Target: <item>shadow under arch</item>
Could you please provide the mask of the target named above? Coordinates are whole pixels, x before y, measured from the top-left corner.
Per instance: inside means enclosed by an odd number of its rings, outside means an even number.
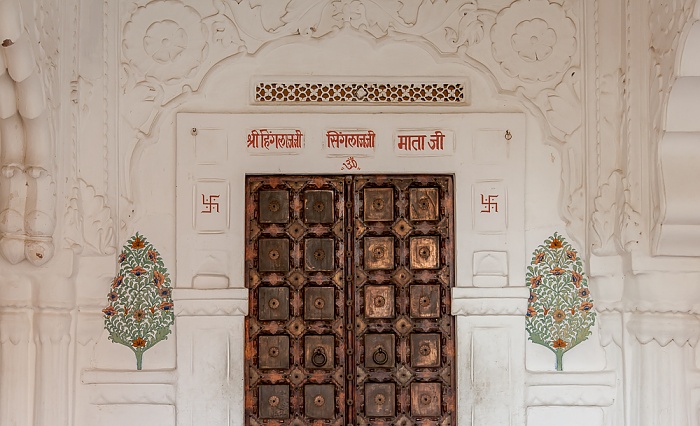
[[[700,193],[698,185],[700,181],[700,120],[698,120],[698,109],[700,103],[700,10],[696,4],[694,14],[686,28],[684,42],[676,60],[676,78],[672,85],[667,104],[658,148],[659,174],[658,196],[660,205],[659,217],[655,225],[655,254],[671,256],[700,256]]]

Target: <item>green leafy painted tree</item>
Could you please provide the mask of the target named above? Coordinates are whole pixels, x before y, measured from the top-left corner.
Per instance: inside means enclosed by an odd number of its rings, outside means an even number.
[[[526,283],[530,288],[530,294],[526,319],[526,329],[532,342],[542,345],[553,351],[556,356],[556,369],[562,372],[562,359],[564,354],[587,339],[595,322],[595,313],[593,309],[593,303],[581,259],[571,245],[556,232],[534,251],[531,263],[527,270]]]
[[[141,371],[143,353],[169,336],[174,319],[172,293],[170,277],[158,252],[144,237],[136,233],[124,246],[118,258],[119,271],[112,283],[108,298],[108,306],[102,310],[105,316],[105,327],[110,334],[109,339],[116,343],[129,347],[135,354],[137,362],[137,369]]]

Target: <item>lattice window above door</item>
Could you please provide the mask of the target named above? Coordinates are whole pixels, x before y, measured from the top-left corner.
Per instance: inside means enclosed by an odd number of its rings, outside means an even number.
[[[466,84],[459,82],[436,82],[408,83],[372,82],[339,82],[331,83],[265,81],[256,83],[255,90],[255,102],[264,103],[359,103],[392,104],[417,103],[428,104],[465,104],[467,100]]]

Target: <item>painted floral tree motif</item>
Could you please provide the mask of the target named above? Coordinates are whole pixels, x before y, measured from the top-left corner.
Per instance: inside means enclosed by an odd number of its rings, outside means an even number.
[[[141,371],[143,353],[159,342],[166,339],[170,333],[174,318],[170,278],[159,253],[144,237],[137,233],[125,244],[118,258],[119,271],[112,283],[108,298],[108,306],[102,310],[105,316],[105,327],[110,334],[109,338],[114,342],[129,347],[135,354],[137,362],[137,369]]]
[[[526,275],[527,285],[531,288],[526,318],[526,329],[532,342],[545,346],[556,354],[556,369],[562,372],[562,359],[564,354],[580,343],[586,340],[591,333],[590,329],[595,324],[595,314],[592,300],[583,268],[582,262],[577,253],[559,234],[555,233],[534,251],[532,260]]]

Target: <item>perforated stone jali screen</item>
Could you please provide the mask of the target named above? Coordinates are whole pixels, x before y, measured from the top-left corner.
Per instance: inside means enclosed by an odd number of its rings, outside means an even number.
[[[295,83],[273,82],[258,82],[255,88],[255,101],[262,103],[318,103],[333,102],[362,103],[415,103],[462,104],[466,102],[465,85],[461,83],[331,83]]]

